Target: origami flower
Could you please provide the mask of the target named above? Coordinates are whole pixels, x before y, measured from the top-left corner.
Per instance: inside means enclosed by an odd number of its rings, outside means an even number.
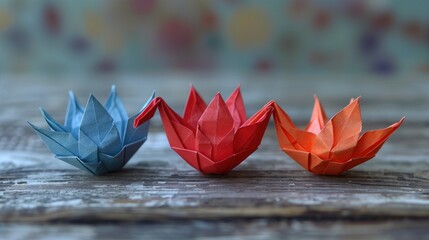
[[[175,151],[194,168],[205,174],[223,174],[228,172],[239,164],[258,148],[270,118],[273,108],[268,104],[261,109],[253,116],[247,119],[244,105],[239,86],[225,102],[220,94],[216,94],[208,106],[193,87],[191,87],[187,103],[182,117],[170,108],[162,98],[158,97],[153,100],[149,105],[135,120],[135,127],[139,126],[153,116],[157,108],[159,109],[166,134],[171,147]]]
[[[390,126],[384,129],[373,130],[365,132],[361,137],[362,124],[359,99],[352,99],[349,105],[335,115],[332,119],[328,120],[324,111],[317,97],[315,97],[315,103],[311,119],[305,130],[298,129],[291,120],[289,116],[274,102],[274,118],[278,139],[281,149],[303,167],[314,174],[329,175],[338,175],[374,157],[388,138],[402,123],[404,118]]]
[[[99,175],[119,170],[127,163],[145,141],[146,141],[149,127],[149,120],[137,128],[133,128],[133,122],[137,115],[129,118],[122,102],[116,93],[115,85],[113,86],[111,93],[104,107],[101,104],[95,97],[91,95],[85,108],[81,106],[71,91],[64,125],[57,123],[48,113],[41,109],[42,115],[52,130],[47,130],[39,128],[30,123],[31,126],[55,155],[55,157],[82,170],[87,171],[95,175]],[[145,106],[154,98],[154,93],[149,99]]]

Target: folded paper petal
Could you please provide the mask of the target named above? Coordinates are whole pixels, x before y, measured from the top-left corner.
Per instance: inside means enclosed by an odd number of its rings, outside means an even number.
[[[162,98],[155,98],[141,114],[135,119],[134,126],[137,127],[143,122],[148,120],[153,117],[154,113],[158,108],[169,143],[173,150],[194,168],[205,174],[222,174],[226,173],[234,168],[258,148],[266,128],[273,109],[272,104],[267,104],[252,117],[247,119],[239,87],[236,89],[226,102],[224,101],[219,93],[215,96],[208,106],[192,86],[184,112],[184,118],[180,117],[174,110],[172,110]]]
[[[204,152],[204,155],[210,158],[214,161],[218,161],[224,159],[225,157],[234,153],[234,147],[232,143],[234,138],[234,121],[224,101],[219,93],[218,93],[210,103],[198,121],[197,126],[198,131],[196,136],[197,142],[203,141],[203,147],[198,146],[197,150],[201,151],[205,151],[206,145],[211,145],[211,153]]]
[[[164,128],[168,138],[169,143],[171,147],[195,149],[195,130],[174,111],[167,104],[162,98],[158,97],[153,100],[141,114],[135,119],[134,126],[139,127],[142,123],[151,119],[158,108],[160,113]]]
[[[55,154],[60,156],[75,155],[78,153],[78,144],[77,140],[73,137],[71,133],[55,132],[39,128],[29,122],[30,125],[36,132],[39,136],[45,143],[50,150]]]
[[[277,103],[273,102],[272,105],[274,108],[273,116],[277,133],[278,140],[282,148],[294,149],[306,151],[310,152],[316,135],[310,132],[303,130],[297,128],[288,115]]]
[[[401,120],[384,129],[372,130],[366,132],[361,136],[353,153],[353,157],[364,156],[368,156],[375,155],[385,142],[390,136],[395,131],[401,126],[405,119],[404,116]]]
[[[99,147],[99,151],[102,153],[113,155],[119,152],[123,148],[121,138],[117,129],[114,124],[113,126],[112,124],[111,128],[100,144]]]
[[[146,137],[141,138],[143,137],[141,136],[147,136],[149,130],[150,122],[151,121],[146,121],[138,127],[134,129],[134,122],[137,117],[149,104],[155,97],[155,93],[154,91],[142,108],[142,110],[137,114],[136,114],[127,120],[126,128],[125,131],[125,135],[123,139],[123,143],[124,145],[132,143],[139,141],[143,139],[146,140]]]
[[[76,99],[73,93],[71,92],[64,126],[55,121],[49,114],[42,109],[42,114],[51,129],[51,131],[38,128],[30,123],[31,126],[55,155],[55,157],[78,168],[89,172],[96,175],[103,174],[121,169],[129,160],[146,140],[149,126],[149,121],[141,122],[141,126],[135,129],[133,125],[136,116],[129,118],[120,99],[117,95],[114,85],[110,95],[104,107],[94,96],[91,95],[85,108],[83,109]],[[154,98],[154,93],[149,99],[145,106]]]
[[[52,130],[58,132],[68,132],[66,127],[64,126],[63,126],[53,119],[53,117],[42,108],[40,108],[42,115],[47,123],[51,129]]]
[[[121,139],[123,139],[122,133],[123,135],[125,132],[126,125],[129,118],[124,106],[121,100],[117,95],[116,88],[117,87],[113,85],[111,89],[111,93],[105,105],[105,108],[114,121],[114,124],[118,130]]]
[[[356,145],[359,138],[360,133],[362,130],[362,124],[361,113],[360,109],[359,98],[353,100],[350,104],[334,116],[331,121],[334,127],[334,145],[331,150],[332,152],[331,159],[338,162],[342,162],[350,159],[353,152],[353,150]]]
[[[72,132],[73,136],[77,138],[79,126],[80,126],[84,110],[81,105],[76,98],[76,97],[73,92],[69,91],[69,101],[66,113],[65,122],[65,126],[67,130]]]
[[[235,131],[245,122],[247,118],[245,108],[240,89],[240,86],[236,88],[236,89],[226,101],[226,104],[230,112],[232,117],[234,120],[234,127]]]
[[[362,122],[360,109],[359,98],[353,99],[350,101],[349,105],[335,115],[329,122],[317,97],[315,97],[315,104],[310,122],[305,130],[298,129],[283,109],[275,103],[271,103],[274,108],[274,119],[277,135],[281,149],[304,168],[315,174],[326,175],[338,175],[374,157],[383,144],[393,132],[397,130],[405,118],[387,128],[383,129],[368,131],[359,138],[362,128]]]
[[[191,86],[187,102],[185,105],[185,107],[183,115],[183,119],[191,126],[195,128],[197,124],[197,123],[207,106],[203,99],[202,98],[192,85]]]
[[[114,122],[112,118],[103,106],[96,100],[94,96],[91,95],[89,99],[84,113],[82,119],[80,130],[88,136],[92,141],[98,145],[100,145],[103,140],[109,132]]]
[[[234,147],[235,151],[239,152],[243,151],[247,149],[252,149],[257,148],[260,144],[264,134],[269,122],[271,115],[273,111],[272,103],[269,102],[242,125],[237,131],[234,138]]]
[[[328,160],[328,159],[340,162],[350,159],[359,137],[362,127],[362,123],[359,104],[359,99],[354,99],[349,105],[339,112],[330,120],[329,120],[325,126],[316,137],[313,144],[312,152],[323,159]]]
[[[306,131],[316,134],[318,134],[323,128],[326,124],[328,120],[328,119],[324,110],[317,96],[314,96],[315,100],[315,102],[310,122],[309,123],[306,128]]]

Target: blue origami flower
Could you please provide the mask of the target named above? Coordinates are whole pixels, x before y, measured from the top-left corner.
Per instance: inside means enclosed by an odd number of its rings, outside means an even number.
[[[80,169],[87,171],[95,175],[99,175],[120,170],[130,159],[137,151],[146,140],[149,128],[149,121],[137,128],[132,127],[137,114],[129,118],[122,102],[117,95],[115,86],[112,86],[111,94],[104,107],[95,97],[91,95],[85,108],[81,106],[72,91],[70,95],[64,126],[58,123],[45,111],[41,109],[42,114],[51,130],[42,129],[29,123],[57,158]],[[143,108],[144,109],[154,97],[154,92]]]

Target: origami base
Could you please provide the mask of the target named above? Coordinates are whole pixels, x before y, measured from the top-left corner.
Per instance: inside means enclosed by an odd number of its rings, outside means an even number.
[[[82,170],[90,172],[95,175],[100,175],[116,171],[121,168],[127,163],[126,159],[130,159],[138,150],[141,146],[146,140],[146,139],[139,141],[126,145],[117,155],[113,156],[101,153],[99,156],[99,162],[91,163],[85,162],[80,159],[76,156],[55,156],[56,158],[61,160],[65,162]]]
[[[239,165],[243,161],[255,151],[257,150],[257,148],[243,151],[233,155],[223,160],[216,162],[213,161],[202,154],[196,151],[189,150],[172,147],[173,150],[179,155],[189,164],[194,168],[198,170],[204,174],[219,174],[219,175],[228,173],[232,169]]]
[[[287,155],[293,159],[302,166],[302,167],[316,175],[339,175],[346,171],[375,157],[375,155],[361,158],[354,158],[347,161],[343,163],[339,163],[321,159],[313,154],[307,152],[282,148],[282,149]]]

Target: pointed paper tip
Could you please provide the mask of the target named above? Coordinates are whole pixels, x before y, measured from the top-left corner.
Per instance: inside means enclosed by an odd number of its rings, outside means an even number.
[[[143,123],[147,121],[151,118],[152,118],[156,110],[161,104],[165,104],[164,100],[160,97],[155,97],[153,100],[149,101],[148,102],[148,103],[142,110],[134,120],[134,124],[133,125],[135,129]]]
[[[268,106],[272,106],[276,104],[275,100],[271,99],[273,100],[271,100],[265,105]]]
[[[272,100],[270,101],[261,108],[266,110],[264,111],[266,112],[270,112],[274,111],[274,107],[273,104],[276,103]]]
[[[316,94],[313,95],[314,99],[314,107],[316,107],[316,106],[322,109],[323,113],[324,112],[323,107],[319,98]]]
[[[140,110],[140,112],[144,111],[147,106],[154,100],[156,95],[156,91],[154,89],[151,95]]]
[[[188,98],[194,95],[200,96],[199,95],[199,94],[193,84],[191,84],[190,87],[189,94]]]
[[[236,88],[231,95],[232,96],[236,94],[239,95],[241,94],[241,88],[240,83]]]
[[[76,97],[73,91],[70,90],[69,93],[69,100],[72,102],[76,102]]]
[[[320,103],[320,101],[317,95],[315,93],[313,96],[315,104],[316,103]]]
[[[361,96],[359,96],[355,98],[351,98],[348,105],[352,104],[356,102],[359,104],[360,104],[360,100]]]
[[[42,115],[45,119],[47,119],[49,114],[42,108],[44,107],[39,107],[39,109]]]
[[[26,121],[33,129],[37,129],[39,128],[35,126],[35,125],[28,121]]]
[[[113,98],[113,101],[115,101],[117,96],[116,85],[112,85],[111,88],[111,92],[109,98],[109,99]]]
[[[98,105],[102,106],[100,102],[99,102],[93,94],[90,94],[87,104],[86,109],[87,109],[90,103],[96,103]]]
[[[211,102],[211,103],[208,104],[210,105],[215,102],[223,102],[225,105],[225,102],[220,92],[217,92],[215,96],[213,98]]]
[[[27,122],[34,131],[36,131],[37,135],[38,134],[41,132],[41,128],[40,128],[28,121]]]
[[[150,101],[152,101],[154,98],[155,100],[156,92],[157,91],[153,90],[152,93],[149,98],[147,102],[147,104],[145,104],[146,107],[148,103],[149,105]]]
[[[73,91],[69,91],[69,104],[73,105],[77,108],[80,109],[82,108],[74,92]]]
[[[271,111],[275,112],[274,111],[276,107],[276,104],[278,104],[274,101],[276,100],[271,100],[263,107],[271,108]]]
[[[281,108],[275,100],[272,100],[270,101],[266,104],[272,107],[273,107],[273,113],[274,111],[276,115],[277,111],[283,110]]]
[[[318,96],[315,94],[313,95],[314,99],[314,107],[316,107],[316,106],[321,108],[322,110],[323,111],[324,111],[320,100]]]

